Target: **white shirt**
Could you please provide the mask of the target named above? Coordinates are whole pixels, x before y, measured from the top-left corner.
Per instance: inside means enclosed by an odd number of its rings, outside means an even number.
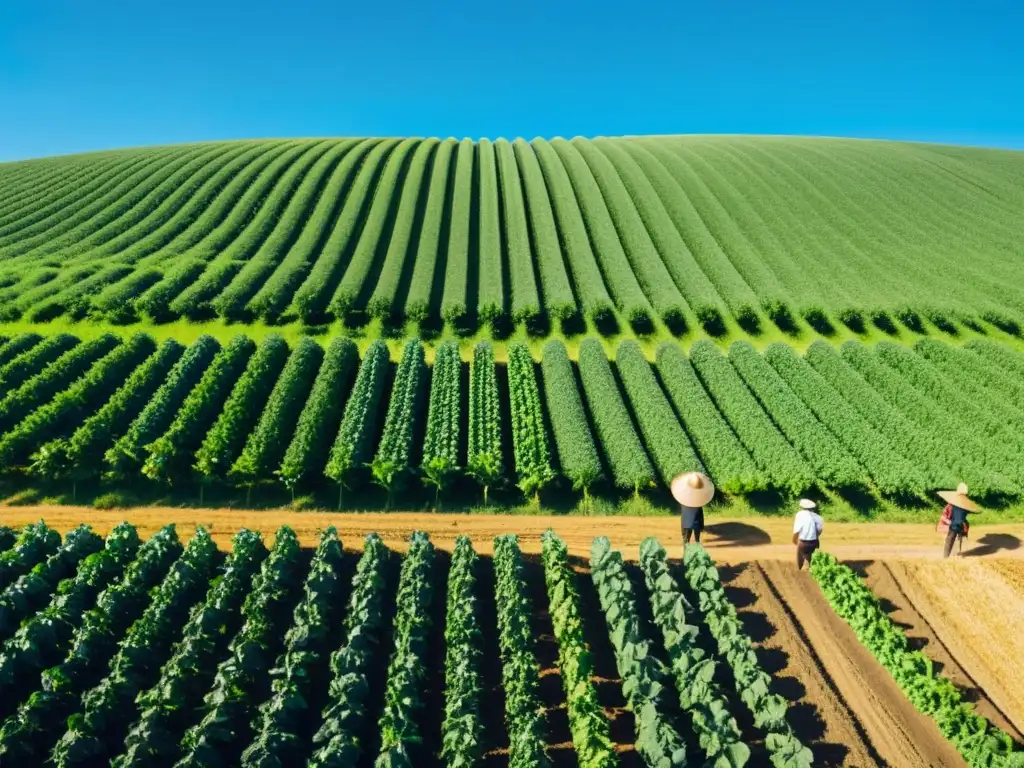
[[[823,519],[818,513],[811,510],[801,509],[797,512],[794,520],[793,533],[798,534],[801,541],[814,541],[818,539],[823,529]]]

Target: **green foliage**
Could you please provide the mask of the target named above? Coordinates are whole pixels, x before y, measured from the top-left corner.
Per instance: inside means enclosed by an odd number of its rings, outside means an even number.
[[[138,333],[100,359],[82,376],[46,403],[33,411],[0,439],[0,466],[25,465],[29,457],[39,446],[51,440],[68,436],[87,417],[93,414],[105,401],[114,382],[124,381],[135,368],[157,348],[154,340],[146,334]]]
[[[936,480],[929,482],[916,467],[909,462],[890,441],[885,430],[877,430],[820,375],[805,361],[784,344],[775,343],[765,351],[764,358],[816,416],[865,467],[878,488],[885,493],[919,493],[936,488]]]
[[[550,453],[542,405],[534,368],[534,362],[527,347],[523,344],[513,343],[508,346],[508,365],[509,393],[515,465],[519,488],[526,494],[535,494],[555,477],[550,461]]]
[[[346,399],[359,366],[358,350],[352,340],[342,337],[338,337],[333,340],[325,353],[308,398],[299,416],[293,437],[285,452],[279,468],[276,472],[286,486],[293,490],[304,480],[319,476],[323,470],[332,439],[337,433]]]
[[[83,524],[68,533],[60,547],[45,559],[0,592],[0,640],[8,640],[19,627],[23,620],[44,606],[60,581],[71,575],[82,560],[101,549],[103,545],[103,539],[92,531],[91,527]],[[31,527],[26,532],[34,538],[21,544],[22,561],[33,548],[33,544],[43,545],[47,539],[53,539],[48,533],[35,533],[40,529]],[[0,561],[4,566],[13,565],[13,558],[10,562],[0,555]],[[11,572],[9,566],[6,571]]]
[[[67,651],[74,631],[81,624],[83,616],[102,591],[122,574],[139,549],[140,540],[134,526],[120,522],[107,537],[102,550],[90,554],[80,561],[75,574],[58,583],[47,607],[22,623],[12,637],[5,642],[0,653],[0,686],[9,693],[0,707],[0,720],[12,712],[17,704],[32,692],[31,681],[36,680],[42,671],[58,663]]]
[[[239,335],[233,338],[212,360],[193,389],[188,393],[169,428],[160,438],[145,446],[148,455],[142,467],[142,473],[148,478],[169,483],[183,479],[192,463],[192,456],[220,412],[232,389],[257,346],[247,337]]]
[[[96,412],[84,421],[65,442],[62,438],[42,446],[34,457],[33,470],[45,477],[55,477],[49,463],[55,455],[77,476],[96,477],[101,473],[106,452],[114,442],[152,401],[162,384],[170,379],[177,364],[182,358],[185,348],[174,340],[166,340],[148,359],[135,369],[127,379]]]
[[[49,337],[33,345],[11,359],[0,368],[0,391],[7,392],[14,390],[30,378],[38,374],[52,362],[79,343],[78,339],[71,334],[61,333]]]
[[[973,705],[963,700],[960,691],[947,679],[936,672],[933,661],[921,651],[911,649],[907,635],[887,616],[878,599],[856,574],[830,554],[819,551],[812,556],[811,574],[838,615],[849,624],[863,644],[889,672],[917,710],[933,718],[944,736],[955,746],[967,764],[973,767],[988,766],[1015,766],[1020,764],[1022,753],[1011,737],[975,712]]]
[[[259,703],[270,693],[269,674],[284,637],[300,582],[300,546],[294,531],[285,525],[277,530],[273,547],[262,563],[242,606],[243,625],[230,641],[228,657],[219,663],[213,682],[203,701],[201,721],[187,730],[180,743],[181,758],[177,764],[212,768],[225,765],[238,765],[241,750],[253,737],[253,720]]]
[[[65,389],[81,376],[99,359],[119,345],[120,341],[116,335],[107,333],[94,339],[83,342],[69,349],[18,387],[9,391],[0,400],[0,430],[7,431],[20,422],[34,409],[48,402],[58,393]]]
[[[704,471],[704,467],[696,455],[671,406],[637,343],[632,340],[625,340],[619,344],[616,354],[616,368],[632,407],[632,411],[643,435],[645,444],[665,484],[683,472]]]
[[[426,428],[423,448],[422,471],[424,481],[440,491],[458,469],[460,440],[461,412],[461,379],[462,363],[457,343],[445,342],[436,348],[432,374]]]
[[[167,654],[180,631],[194,602],[204,593],[217,564],[217,548],[209,533],[199,526],[182,554],[153,595],[144,613],[128,630],[102,681],[82,697],[83,711],[69,718],[67,730],[54,749],[51,759],[60,768],[109,759],[123,741],[131,718],[136,712],[135,697],[159,678],[159,663]]]
[[[815,416],[810,409],[756,350],[748,342],[736,342],[730,348],[729,359],[746,384],[789,441],[799,450],[813,467],[819,480],[832,487],[845,487],[861,485],[866,473],[859,463],[824,425]]]
[[[580,376],[594,426],[615,484],[619,488],[636,490],[653,485],[655,480],[654,471],[630,417],[607,359],[599,342],[594,339],[586,339],[580,344],[579,351]]]
[[[220,348],[215,338],[204,334],[185,350],[162,383],[124,433],[105,454],[105,461],[113,475],[126,475],[140,468],[144,459],[144,448],[168,429],[185,398],[197,384]]]
[[[268,337],[261,343],[249,360],[244,372],[238,379],[217,418],[196,453],[194,468],[206,478],[224,478],[240,455],[252,430],[256,426],[288,358],[288,347],[282,337],[276,334]]]
[[[470,768],[478,763],[483,753],[483,719],[481,715],[483,691],[482,675],[483,641],[477,617],[477,581],[475,571],[479,559],[468,537],[460,536],[456,540],[449,571],[445,628],[445,716],[441,727],[442,741],[441,757],[451,768]]]
[[[623,692],[635,719],[636,749],[648,766],[671,766],[687,764],[686,748],[680,736],[665,718],[665,698],[671,689],[667,671],[661,661],[652,653],[650,641],[644,634],[637,610],[636,599],[620,553],[613,550],[607,538],[601,537],[593,541],[590,558],[591,572],[605,618],[619,674],[623,682]]]
[[[418,429],[422,406],[422,397],[426,376],[423,345],[418,338],[406,343],[395,377],[382,436],[376,453],[370,465],[374,481],[390,492],[402,480],[404,475],[410,471],[414,438]]]
[[[345,586],[341,577],[342,546],[333,525],[323,532],[306,577],[302,597],[295,609],[291,626],[285,636],[284,651],[278,661],[278,666],[270,671],[273,695],[260,706],[255,727],[256,737],[242,754],[241,765],[250,768],[274,768],[302,764],[307,756],[306,734],[308,719],[311,715],[309,701],[320,666],[320,660],[327,655],[333,627],[338,623],[340,597]]]
[[[41,520],[37,523],[28,525],[19,534],[12,547],[0,554],[0,590],[7,590],[23,575],[27,573],[36,565],[57,551],[61,543],[61,538],[58,532],[50,528]]]
[[[195,606],[183,631],[183,636],[162,668],[156,685],[139,694],[136,701],[140,714],[125,738],[125,751],[112,760],[111,765],[120,768],[172,763],[179,754],[180,740],[193,709],[201,704],[203,693],[210,685],[217,660],[224,652],[228,639],[237,629],[240,609],[267,552],[259,534],[242,528],[233,537],[233,548],[221,575],[212,583],[205,600]]]
[[[493,347],[488,342],[481,342],[476,345],[470,371],[467,472],[484,487],[485,504],[488,488],[499,480],[504,472],[501,439],[501,421]]]
[[[705,764],[723,768],[738,768],[746,764],[750,756],[750,749],[742,742],[739,728],[729,710],[729,706],[714,680],[716,663],[698,645],[699,627],[688,622],[692,617],[692,608],[686,601],[669,569],[666,553],[656,539],[648,538],[641,543],[640,556],[654,621],[661,633],[679,694],[681,707],[687,714],[707,759]]]
[[[312,768],[346,768],[356,764],[363,750],[362,733],[369,715],[365,705],[370,693],[369,674],[378,656],[385,617],[383,602],[386,588],[386,568],[389,558],[388,551],[376,533],[365,538],[363,553],[358,563],[345,616],[345,643],[330,658],[332,676],[328,696],[328,703],[322,714],[322,724],[313,738],[314,752],[307,764]]]
[[[25,764],[42,763],[55,741],[65,730],[68,717],[78,711],[82,694],[100,682],[107,671],[125,633],[146,608],[150,591],[160,583],[183,550],[174,527],[168,524],[138,548],[138,553],[122,577],[100,593],[94,607],[85,612],[71,642],[70,649],[62,662],[43,671],[40,687],[19,705],[17,712],[6,720],[0,730],[0,756]]]
[[[296,425],[324,356],[322,348],[312,340],[304,337],[298,341],[291,353],[272,391],[255,428],[248,438],[241,454],[230,470],[231,476],[249,483],[271,479],[274,468],[278,466],[294,432]]]
[[[661,383],[716,486],[727,493],[740,493],[763,490],[769,485],[769,477],[756,464],[716,406],[678,345],[672,342],[666,342],[658,347],[656,364]]]
[[[367,350],[364,356],[329,456],[324,474],[343,487],[348,484],[352,473],[366,464],[369,459],[377,431],[378,413],[382,399],[385,394],[389,355],[387,346],[378,339]]]
[[[427,636],[432,625],[431,608],[434,589],[433,578],[434,548],[427,535],[417,531],[412,534],[409,548],[401,569],[396,600],[396,614],[394,626],[394,647],[388,669],[383,712],[378,724],[381,739],[380,750],[374,764],[376,768],[413,768],[417,747],[422,741],[417,715],[423,704],[422,690],[427,671]]]
[[[619,764],[609,734],[609,725],[598,699],[592,679],[594,675],[590,655],[584,636],[579,596],[566,545],[549,529],[542,534],[542,556],[549,603],[549,612],[558,646],[558,667],[566,697],[569,723],[579,768],[613,768]]]
[[[523,559],[515,533],[494,538],[495,601],[496,600],[503,687],[505,692],[506,725],[509,736],[509,768],[544,768],[550,764],[545,745],[544,723],[539,698],[539,667],[534,652],[534,638],[531,627],[532,603],[525,583]]]
[[[712,558],[700,544],[686,546],[684,555],[685,577],[698,600],[699,609],[709,630],[717,645],[719,657],[725,659],[731,668],[737,694],[753,715],[755,726],[767,732],[765,744],[775,768],[810,768],[814,756],[797,738],[786,720],[787,705],[786,700],[770,691],[772,679],[761,667],[750,639],[745,632],[734,606],[727,596]],[[655,567],[660,558],[657,551],[660,547],[649,538],[645,543],[647,559],[653,558],[647,568]]]
[[[541,363],[544,393],[560,464],[561,474],[570,480],[574,489],[586,491],[602,478],[603,471],[581,398],[575,375],[564,344],[556,339],[545,344]]]

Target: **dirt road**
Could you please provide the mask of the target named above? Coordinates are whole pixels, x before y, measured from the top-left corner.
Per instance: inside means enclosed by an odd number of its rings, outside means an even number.
[[[551,527],[565,540],[572,554],[587,557],[594,537],[604,535],[629,559],[637,559],[639,543],[647,536],[655,536],[676,556],[682,543],[677,517],[591,517],[392,513],[325,513],[146,507],[127,510],[98,510],[88,507],[52,506],[0,506],[0,524],[20,525],[43,518],[52,526],[65,531],[85,521],[102,534],[126,518],[136,525],[144,537],[171,521],[178,524],[180,533],[187,536],[197,523],[207,527],[222,548],[228,548],[232,534],[243,526],[271,535],[283,523],[293,528],[304,545],[314,545],[321,529],[334,524],[347,547],[358,548],[360,539],[370,532],[378,532],[388,545],[401,549],[412,530],[426,530],[437,546],[451,550],[458,535],[470,535],[478,551],[489,554],[492,536],[510,532],[518,532],[524,552],[539,552],[541,532]],[[873,560],[895,558],[940,558],[942,542],[931,524],[827,523],[822,546],[842,560]],[[710,518],[702,540],[718,562],[735,563],[756,560],[790,560],[794,557],[790,518]],[[1024,558],[1024,523],[990,529],[976,528],[973,539],[964,547],[964,556],[995,555],[1001,558]]]

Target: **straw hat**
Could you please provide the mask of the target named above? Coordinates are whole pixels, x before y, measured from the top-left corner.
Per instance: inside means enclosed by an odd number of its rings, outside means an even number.
[[[813,500],[801,498],[798,503],[800,508],[806,510],[814,510],[817,508],[817,504]]]
[[[673,496],[681,505],[691,507],[701,507],[707,504],[714,497],[715,489],[710,478],[699,472],[690,472],[678,476],[671,482],[671,491]]]
[[[964,483],[960,483],[955,491],[949,490],[940,491],[936,494],[948,503],[970,512],[980,512],[981,510],[972,500],[968,498],[968,486]]]

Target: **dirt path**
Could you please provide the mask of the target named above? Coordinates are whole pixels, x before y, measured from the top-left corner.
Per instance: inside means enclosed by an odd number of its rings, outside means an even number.
[[[880,758],[868,739],[863,726],[838,693],[833,682],[790,612],[767,582],[761,569],[755,563],[720,569],[729,599],[736,605],[745,630],[756,646],[759,660],[773,679],[774,690],[790,702],[789,721],[799,736],[814,752],[816,766],[868,766],[878,764]]]
[[[824,664],[836,690],[856,722],[860,724],[882,763],[895,767],[912,766],[961,766],[965,764],[953,747],[941,734],[932,720],[916,711],[885,669],[874,659],[848,626],[835,614],[808,573],[777,562],[763,562],[754,567],[760,568],[768,586],[790,610],[799,630],[810,646],[815,656]]]
[[[62,532],[86,521],[102,534],[123,520],[131,520],[144,538],[168,522],[176,522],[185,536],[198,524],[206,525],[221,548],[229,548],[231,535],[243,526],[271,535],[283,523],[292,527],[304,545],[314,546],[323,527],[335,525],[347,548],[359,548],[361,539],[369,532],[378,532],[388,545],[402,550],[411,531],[427,530],[436,546],[451,550],[458,535],[469,535],[480,554],[491,554],[491,537],[512,531],[519,534],[524,553],[539,553],[541,533],[551,526],[567,544],[571,554],[588,558],[593,537],[606,535],[627,559],[637,559],[639,543],[647,536],[656,536],[675,558],[681,546],[678,518],[672,517],[593,517],[388,513],[325,513],[148,507],[125,510],[97,510],[87,507],[47,506],[0,506],[0,524],[21,525],[42,518]],[[822,546],[842,560],[877,560],[897,557],[939,559],[942,545],[931,524],[828,523]],[[736,563],[757,560],[792,560],[791,521],[787,518],[720,518],[710,515],[703,541],[718,563]],[[1000,557],[1024,558],[1024,523],[995,527],[989,534],[980,529],[964,553],[996,554]]]
[[[952,652],[966,679],[975,681],[974,685],[967,684],[965,688],[980,688],[979,711],[1020,741],[1024,723],[1024,693],[1014,673],[1024,655],[1024,595],[980,561],[965,558],[947,563],[921,563],[897,560],[888,565],[913,608],[931,628],[936,641]],[[929,647],[925,651],[935,659],[934,651]],[[1024,573],[1024,569],[1019,569],[1017,579]],[[961,681],[952,676],[958,686]]]
[[[961,665],[951,648],[944,643],[931,623],[923,617],[917,606],[925,604],[919,589],[912,579],[908,579],[904,569],[900,563],[894,563],[891,568],[887,563],[877,562],[864,565],[848,563],[865,576],[867,585],[882,602],[882,606],[897,625],[902,628],[910,640],[912,647],[925,653],[936,665],[936,672],[947,678],[963,691],[966,699],[974,704],[977,712],[1020,741],[1021,734],[1005,713],[988,695],[980,682]]]

